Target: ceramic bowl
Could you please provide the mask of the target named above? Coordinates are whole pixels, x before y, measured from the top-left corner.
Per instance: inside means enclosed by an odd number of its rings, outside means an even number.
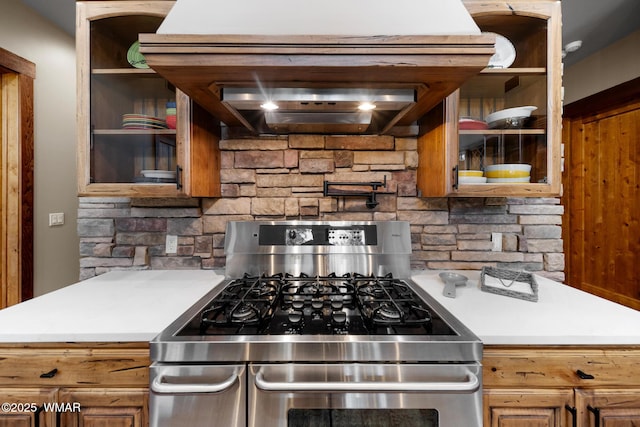
[[[498,164],[485,167],[485,176],[490,179],[501,178],[528,178],[530,175],[531,165],[527,164]]]
[[[469,176],[460,176],[457,181],[461,184],[479,184],[488,182],[486,177]]]
[[[483,171],[481,170],[459,170],[458,172],[458,176],[461,177],[482,177],[483,175]]]
[[[488,115],[486,118],[489,128],[495,129],[510,128],[521,128],[524,126],[525,122],[531,115],[532,112],[538,108],[534,106],[523,106],[521,107],[516,107],[497,111]]]

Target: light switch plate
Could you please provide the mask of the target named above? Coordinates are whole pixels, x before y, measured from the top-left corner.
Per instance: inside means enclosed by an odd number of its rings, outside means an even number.
[[[177,252],[178,239],[176,235],[167,235],[166,238],[166,243],[165,252],[168,254],[176,254]]]
[[[64,213],[49,213],[49,226],[59,226],[64,225]]]
[[[492,251],[499,252],[503,251],[502,250],[502,233],[497,232],[493,232],[492,234],[491,232],[492,247]]]

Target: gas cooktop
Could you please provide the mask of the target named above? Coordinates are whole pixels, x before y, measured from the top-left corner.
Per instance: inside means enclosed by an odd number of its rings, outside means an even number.
[[[451,328],[430,309],[427,305],[412,289],[407,282],[396,278],[389,274],[382,277],[361,275],[356,273],[339,275],[332,273],[326,276],[319,276],[280,274],[259,277],[248,275],[230,281],[224,288],[178,335],[182,336],[197,335],[300,335],[305,334],[348,335],[445,335],[453,333]]]

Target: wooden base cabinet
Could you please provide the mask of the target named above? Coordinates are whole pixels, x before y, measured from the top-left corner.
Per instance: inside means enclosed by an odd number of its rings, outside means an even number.
[[[627,427],[640,426],[640,351],[637,347],[595,348],[492,348],[486,348],[483,362],[484,394],[484,427]]]
[[[2,406],[0,413],[0,427],[119,427],[148,427],[148,378],[149,354],[148,343],[133,344],[98,344],[85,346],[68,344],[17,345],[0,345],[0,402]]]
[[[93,388],[89,389],[62,389],[59,393],[59,400],[64,406],[65,411],[61,413],[60,425],[71,427],[100,427],[104,426],[117,427],[143,427],[148,425],[148,389],[140,388]],[[77,412],[73,409],[80,408]]]

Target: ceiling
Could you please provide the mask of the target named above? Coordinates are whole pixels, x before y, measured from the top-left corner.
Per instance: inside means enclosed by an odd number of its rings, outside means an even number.
[[[640,28],[640,1],[636,0],[562,0],[563,26],[563,43],[568,43],[575,40],[582,40],[583,44],[581,49],[573,53],[567,55],[564,61],[567,67]],[[29,6],[71,35],[75,34],[75,6],[76,0],[20,0],[25,4]]]

